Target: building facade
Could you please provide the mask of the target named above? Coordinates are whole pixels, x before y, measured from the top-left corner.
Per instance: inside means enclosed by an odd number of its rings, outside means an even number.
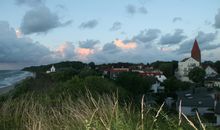
[[[178,79],[182,81],[191,82],[189,79],[188,75],[191,70],[196,67],[200,67],[201,59],[201,54],[197,40],[195,40],[191,53],[191,57],[183,59],[182,61],[178,62],[178,69],[177,69],[175,74]]]

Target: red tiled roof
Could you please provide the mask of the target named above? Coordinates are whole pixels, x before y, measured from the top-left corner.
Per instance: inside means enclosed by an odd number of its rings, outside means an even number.
[[[161,72],[143,72],[145,73],[140,73],[141,76],[152,76],[163,75],[163,73]]]

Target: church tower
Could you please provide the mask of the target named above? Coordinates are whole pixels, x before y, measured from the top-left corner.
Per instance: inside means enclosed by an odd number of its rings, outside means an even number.
[[[195,59],[196,60],[201,63],[201,53],[197,40],[195,40],[194,43],[191,53],[191,57]]]

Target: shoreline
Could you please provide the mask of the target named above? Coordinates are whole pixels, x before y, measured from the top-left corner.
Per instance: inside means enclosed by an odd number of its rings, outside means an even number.
[[[35,75],[35,74],[31,72],[29,72],[33,74],[31,76],[27,76],[27,77],[11,85],[1,88],[0,89],[0,96],[1,96],[9,92],[15,88],[15,86],[21,83],[25,80],[33,77],[34,79]]]

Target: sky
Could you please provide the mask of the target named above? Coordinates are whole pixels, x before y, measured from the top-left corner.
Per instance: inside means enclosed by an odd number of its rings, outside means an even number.
[[[202,61],[209,60],[215,61],[219,60],[220,50],[220,36],[219,32],[220,26],[220,0],[107,0],[15,0],[1,0],[0,7],[0,70],[5,69],[19,69],[28,66],[54,63],[62,61],[80,61],[88,63],[92,61],[97,64],[104,63],[121,62],[144,63],[148,63],[160,60],[166,61],[179,60],[189,57],[195,38],[198,42],[202,53]]]

